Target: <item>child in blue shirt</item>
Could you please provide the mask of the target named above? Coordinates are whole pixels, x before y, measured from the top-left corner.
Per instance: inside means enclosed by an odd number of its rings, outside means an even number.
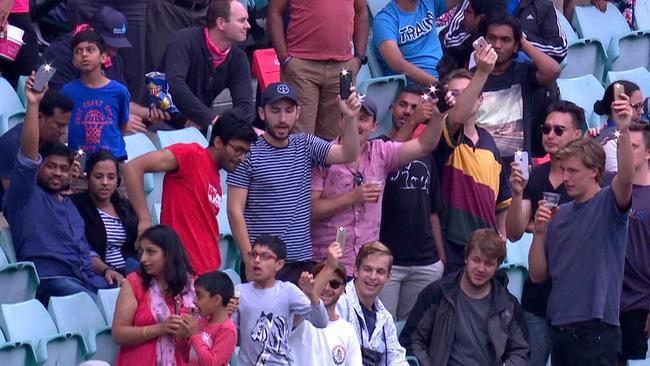
[[[78,32],[72,39],[73,59],[73,65],[82,72],[80,78],[65,85],[62,89],[62,93],[74,101],[74,105],[68,131],[68,144],[70,149],[74,151],[80,149],[89,154],[103,150],[111,151],[118,159],[126,159],[125,143],[122,134],[128,121],[130,96],[126,87],[118,82],[107,78],[102,72],[101,66],[107,59],[107,47],[102,37],[91,28]]]

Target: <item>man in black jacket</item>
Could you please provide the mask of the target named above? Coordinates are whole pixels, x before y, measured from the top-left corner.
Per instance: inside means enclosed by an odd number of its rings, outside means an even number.
[[[474,232],[466,248],[465,268],[456,274],[433,283],[424,289],[418,298],[399,340],[407,349],[407,353],[414,354],[421,364],[434,366],[487,365],[528,365],[530,351],[526,329],[521,308],[515,297],[494,277],[497,269],[505,257],[506,251],[505,241],[492,229],[479,229]]]
[[[218,120],[218,115],[211,107],[213,101],[225,88],[229,89],[233,105],[232,112],[239,120],[252,121],[254,107],[252,99],[252,89],[250,67],[244,51],[234,45],[245,40],[250,27],[246,8],[238,0],[213,0],[209,6],[206,18],[207,27],[192,27],[179,30],[172,36],[159,70],[166,73],[173,101],[185,118],[176,118],[172,120],[176,127],[194,126],[204,130],[211,124]]]

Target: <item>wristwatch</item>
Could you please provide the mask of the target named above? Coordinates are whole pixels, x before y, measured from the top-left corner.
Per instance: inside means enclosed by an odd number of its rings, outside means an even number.
[[[358,58],[361,62],[362,66],[363,65],[367,64],[368,60],[368,57],[364,54],[357,54],[359,53],[353,55],[354,58]]]

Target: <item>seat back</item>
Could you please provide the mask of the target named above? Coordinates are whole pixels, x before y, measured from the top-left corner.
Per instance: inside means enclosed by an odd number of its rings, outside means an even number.
[[[378,50],[375,48],[372,33],[369,36],[366,54],[368,58],[367,65],[371,75],[374,78],[380,77],[384,76],[384,71],[379,60]],[[359,83],[356,84],[359,85]]]
[[[638,84],[644,97],[645,98],[650,96],[650,72],[646,68],[640,67],[631,70],[623,71],[611,71],[607,73],[606,85],[609,85],[613,82],[619,80],[628,80]]]
[[[7,366],[15,366],[36,365],[33,355],[32,347],[28,344],[24,344],[20,342],[7,342],[1,330],[0,331],[0,365]]]
[[[388,133],[392,128],[392,117],[390,107],[403,87],[406,86],[406,77],[403,75],[394,75],[379,78],[375,78],[368,80],[358,87],[359,92],[365,94],[373,100],[378,106],[376,118],[378,122],[378,126],[372,137]]]
[[[46,338],[54,336],[59,333],[55,325],[47,311],[38,300],[33,299],[24,302],[13,304],[0,304],[0,327],[8,341],[28,341],[34,345],[38,344],[41,338]]]
[[[589,127],[600,127],[601,123],[600,118],[593,110],[593,106],[596,101],[602,98],[604,91],[602,84],[591,75],[587,75],[570,79],[558,79],[557,82],[560,92],[561,99],[571,101],[585,110],[585,117]]]
[[[637,25],[638,30],[650,30],[650,0],[636,0],[634,11],[635,18]]]
[[[128,159],[127,162],[132,159],[150,152],[158,150],[151,140],[144,133],[137,133],[124,137]],[[161,201],[162,191],[162,179],[165,175],[162,173],[146,173],[144,176],[144,190],[148,206],[151,208],[155,202],[159,203]]]
[[[116,304],[120,289],[99,289],[96,301],[98,307],[104,318],[107,325],[112,325]]]
[[[25,91],[25,85],[26,81],[28,77],[29,76],[21,75],[18,80],[18,83],[16,88],[16,92],[19,98],[22,103],[24,108],[28,107],[27,106],[27,103]]]
[[[16,253],[11,234],[10,227],[5,227],[0,230],[0,246],[4,252],[8,261],[8,263],[12,263],[17,261]]]
[[[606,68],[607,71],[622,71],[629,70],[640,67],[648,67],[650,64],[650,31],[633,31],[627,34],[613,36],[607,51],[608,58]]]
[[[204,147],[208,147],[208,142],[205,136],[197,129],[193,127],[170,131],[158,131],[156,134],[156,140],[155,144],[158,149],[164,149],[171,145],[179,143],[197,143]]]
[[[27,300],[34,299],[40,281],[33,262],[20,262],[8,263],[7,257],[5,256],[4,251],[0,250],[0,284],[4,284],[1,292],[0,290],[0,303],[12,304],[22,302]]]
[[[106,326],[105,320],[97,306],[91,297],[86,292],[80,292],[66,296],[52,296],[49,301],[48,308],[48,312],[60,332],[76,332],[84,334],[96,329],[102,328]]]
[[[572,23],[581,38],[598,39],[603,45],[607,49],[613,35],[621,34],[631,32],[628,24],[616,6],[607,6],[606,12],[601,12],[594,6],[575,6]]]
[[[22,122],[25,112],[25,108],[22,103],[16,92],[6,79],[0,77],[0,95],[2,95],[2,101],[0,104],[0,131],[5,132],[20,122]]]
[[[390,3],[390,0],[367,0],[367,5],[373,18],[389,3]]]
[[[580,38],[566,18],[559,10],[555,9],[557,19],[561,27],[565,34],[567,41],[569,45],[573,43],[578,41]]]

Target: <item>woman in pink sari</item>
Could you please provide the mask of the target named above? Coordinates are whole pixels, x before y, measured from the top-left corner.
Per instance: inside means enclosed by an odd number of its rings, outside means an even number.
[[[184,365],[180,355],[175,350],[174,337],[181,323],[181,317],[194,306],[193,272],[186,253],[177,234],[170,226],[158,225],[148,229],[141,235],[138,243],[141,254],[139,270],[130,274],[123,285],[118,298],[113,323],[113,339],[121,346],[117,361],[117,366],[179,366]]]

